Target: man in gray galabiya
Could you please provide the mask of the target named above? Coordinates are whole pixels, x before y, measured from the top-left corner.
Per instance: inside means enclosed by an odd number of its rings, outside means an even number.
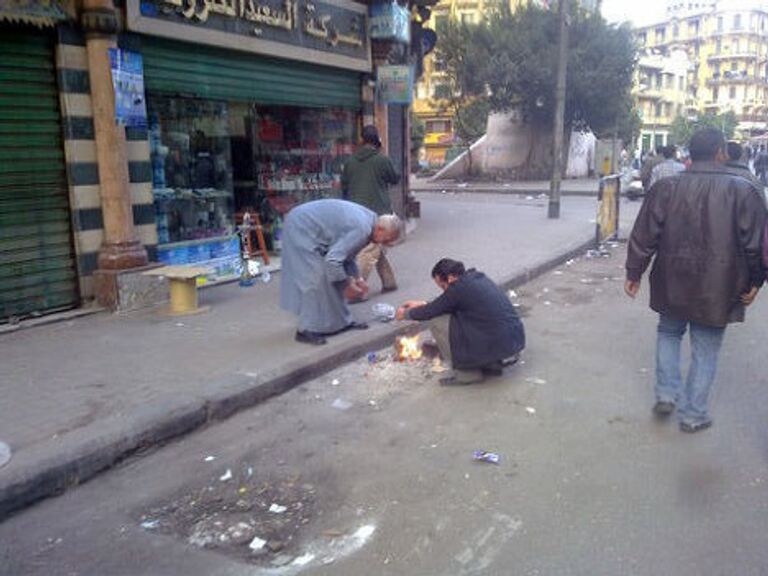
[[[442,357],[453,366],[453,375],[440,379],[440,385],[459,385],[479,382],[487,375],[501,375],[504,366],[515,362],[519,353],[525,346],[524,327],[510,301],[500,289],[484,274],[474,269],[466,270],[462,262],[443,258],[432,269],[432,278],[444,293],[429,303],[422,301],[407,301],[397,310],[396,318],[424,321],[430,320],[430,328]]]
[[[298,328],[294,339],[300,342],[317,345],[326,344],[326,337],[351,329],[366,329],[367,324],[354,321],[345,300],[344,290],[349,287],[361,289],[366,285],[359,275],[355,261],[356,254],[370,242],[387,245],[397,240],[400,232],[400,221],[396,215],[379,216],[374,212],[352,202],[334,199],[323,199],[302,204],[292,209],[285,219],[281,260],[280,306],[298,316]]]

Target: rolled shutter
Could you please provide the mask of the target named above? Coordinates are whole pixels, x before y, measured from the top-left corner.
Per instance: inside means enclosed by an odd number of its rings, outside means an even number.
[[[78,303],[77,279],[71,232],[71,224],[52,39],[47,35],[29,30],[18,32],[0,27],[0,321],[12,316],[21,316],[34,312],[73,306]]]
[[[223,50],[197,45],[144,37],[142,43],[146,91],[151,92],[188,95],[203,98],[234,101],[253,101],[261,104],[312,107],[360,108],[360,73],[297,62],[267,58],[256,55]]]

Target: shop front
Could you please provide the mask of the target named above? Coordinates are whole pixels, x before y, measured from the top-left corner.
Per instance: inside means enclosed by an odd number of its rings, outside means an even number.
[[[298,203],[320,198],[341,197],[341,170],[345,157],[352,153],[361,121],[361,72],[370,71],[370,53],[365,35],[365,7],[352,2],[257,4],[250,0],[224,0],[213,4],[220,12],[207,14],[204,21],[183,9],[196,5],[178,0],[144,1],[128,3],[128,27],[135,32],[125,37],[127,48],[141,52],[143,61],[152,188],[158,239],[157,260],[168,264],[207,263],[218,278],[237,274],[239,248],[238,227],[245,212],[260,216],[268,249],[279,250],[279,232],[284,214]],[[185,37],[199,42],[179,42],[168,37],[177,35],[181,26]]]

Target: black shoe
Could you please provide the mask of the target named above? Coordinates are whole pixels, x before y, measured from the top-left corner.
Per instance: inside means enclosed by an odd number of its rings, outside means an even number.
[[[449,376],[451,377],[447,377],[439,379],[439,384],[442,386],[461,386],[468,385],[470,382],[465,382],[460,380],[454,376]]]
[[[712,420],[707,420],[700,422],[691,424],[686,422],[680,422],[680,431],[688,433],[695,433],[706,429],[712,426],[713,423]]]
[[[670,415],[674,412],[675,408],[675,404],[673,402],[665,401],[657,401],[652,410],[655,415],[661,417],[665,417]]]
[[[295,340],[299,342],[316,345],[323,345],[327,343],[326,338],[321,334],[315,332],[309,331],[297,331],[295,335]]]
[[[507,367],[511,366],[515,364],[519,361],[519,353],[507,358],[506,358],[501,361],[502,366]]]
[[[342,331],[351,330],[364,330],[369,328],[368,324],[363,322],[359,322],[353,321],[345,327]]]
[[[482,374],[490,376],[499,376],[503,375],[503,369],[504,367],[503,362],[499,361],[486,366],[482,367]]]
[[[382,287],[381,292],[382,294],[392,292],[397,290],[398,289],[397,285],[393,285],[395,286],[388,286]]]

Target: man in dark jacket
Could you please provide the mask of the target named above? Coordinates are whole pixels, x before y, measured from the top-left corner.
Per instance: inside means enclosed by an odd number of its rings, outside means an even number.
[[[396,319],[431,320],[430,328],[443,358],[452,364],[454,375],[440,380],[442,385],[469,384],[480,381],[487,375],[501,375],[504,366],[515,361],[518,353],[525,347],[525,335],[523,325],[509,300],[499,288],[483,274],[473,269],[466,271],[462,262],[443,258],[433,267],[432,276],[437,285],[443,290],[443,294],[429,303],[422,301],[407,301],[397,310]]]
[[[762,185],[758,179],[752,173],[747,163],[743,147],[736,142],[730,142],[726,143],[726,161],[724,165],[728,168],[730,172],[748,179],[754,183],[759,189]]]
[[[388,186],[398,183],[400,178],[388,157],[380,153],[381,143],[376,127],[372,125],[363,126],[361,137],[363,143],[345,163],[342,175],[342,190],[344,198],[362,205],[380,215],[388,214],[392,212]],[[362,278],[367,282],[374,266],[381,278],[382,292],[394,291],[397,287],[395,276],[382,245],[371,243],[358,254],[357,263]]]
[[[652,259],[650,307],[660,315],[657,333],[656,378],[654,414],[666,417],[677,408],[681,431],[694,432],[710,427],[712,422],[708,414],[708,400],[716,369],[718,355],[726,324],[744,321],[744,310],[754,299],[765,278],[761,264],[761,235],[766,217],[765,205],[752,182],[729,172],[720,162],[724,157],[725,140],[719,130],[708,128],[696,132],[690,140],[690,152],[693,163],[688,171],[658,182],[651,190],[637,217],[629,242],[626,269],[625,291],[633,299],[638,293],[642,276]],[[682,380],[680,365],[680,348],[682,337],[689,327],[691,343],[691,363],[686,381]]]

